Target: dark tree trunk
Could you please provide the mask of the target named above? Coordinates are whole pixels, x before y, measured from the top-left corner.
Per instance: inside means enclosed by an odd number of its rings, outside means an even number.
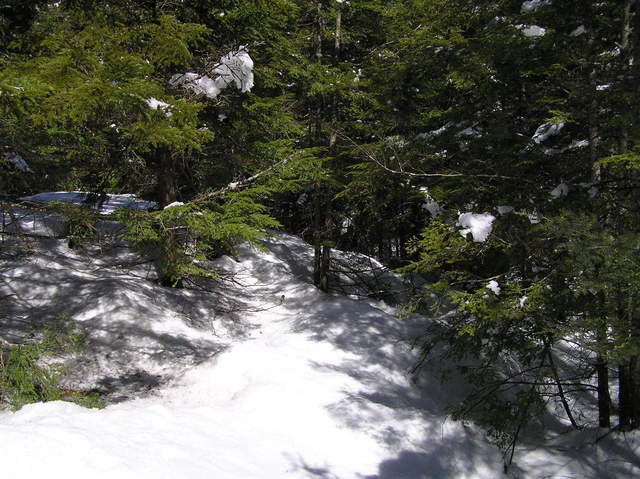
[[[629,362],[626,362],[618,366],[619,386],[618,400],[619,406],[619,425],[621,429],[629,429],[631,426],[631,422],[633,406],[631,403],[632,396],[631,391],[632,382],[630,376]]]
[[[608,367],[604,358],[599,355],[596,364],[597,381],[598,403],[599,426],[605,428],[611,427],[610,415],[611,413],[611,401],[609,387],[609,380]]]
[[[170,152],[166,148],[162,148],[156,151],[157,159],[159,168],[158,171],[158,201],[161,207],[165,206],[176,201],[178,192],[177,181],[177,171]]]

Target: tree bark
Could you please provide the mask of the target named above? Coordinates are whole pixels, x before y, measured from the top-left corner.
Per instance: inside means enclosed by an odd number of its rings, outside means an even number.
[[[332,96],[331,115],[331,128],[328,145],[331,153],[335,153],[335,149],[337,138],[337,126],[338,122],[337,107],[337,96],[335,92]],[[341,38],[341,30],[342,14],[341,9],[339,6],[338,9],[336,19],[335,39],[334,48],[334,64],[338,64],[340,60]]]
[[[629,429],[631,425],[632,410],[631,397],[630,391],[631,391],[630,371],[628,362],[619,365],[618,370],[618,378],[619,388],[618,397],[619,419],[619,427],[622,429]]]
[[[178,189],[177,184],[177,172],[170,152],[165,148],[159,148],[156,152],[159,167],[158,174],[158,198],[159,206],[162,207],[167,205],[176,201]]]
[[[611,413],[611,400],[609,388],[609,380],[608,367],[604,358],[600,355],[598,355],[596,363],[597,383],[598,406],[599,426],[605,428],[611,427],[610,415]]]
[[[326,244],[322,246],[322,251],[320,268],[319,289],[325,292],[329,292],[329,278],[330,262],[330,258],[331,248]]]

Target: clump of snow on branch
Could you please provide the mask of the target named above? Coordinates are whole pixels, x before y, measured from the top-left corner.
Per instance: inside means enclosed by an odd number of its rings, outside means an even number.
[[[532,138],[534,142],[539,144],[545,141],[549,138],[559,133],[564,127],[564,123],[546,122],[538,127],[535,132]]]
[[[458,222],[458,226],[461,226],[460,234],[465,238],[471,232],[474,242],[485,242],[492,230],[492,224],[496,217],[488,213],[479,214],[471,213],[464,213],[459,215]]]
[[[165,210],[176,206],[181,206],[185,204],[182,202],[176,201],[174,202],[173,202],[164,207]]]
[[[423,209],[429,212],[432,218],[435,218],[441,214],[443,210],[442,206],[438,204],[432,196],[428,193],[428,189],[425,187],[420,187],[419,190],[423,193],[425,197],[425,201],[422,206],[422,210]]]
[[[175,75],[171,78],[170,83],[173,87],[181,86],[186,89],[193,91],[196,95],[203,95],[209,98],[216,98],[228,85],[235,84],[236,88],[244,92],[250,91],[254,84],[253,65],[253,61],[244,47],[240,47],[238,51],[233,51],[221,57],[209,76],[190,72]]]
[[[522,32],[525,37],[543,37],[546,33],[546,29],[537,25],[526,25],[520,24],[515,26]]]
[[[33,172],[30,168],[27,163],[21,156],[14,152],[5,152],[4,157],[18,170],[22,172]]]
[[[164,111],[167,118],[173,114],[169,110],[171,106],[167,103],[157,99],[153,97],[151,97],[144,100],[151,109]]]
[[[497,281],[495,280],[491,280],[486,286],[486,288],[492,291],[496,296],[500,295],[501,291],[501,289]]]
[[[510,213],[514,212],[516,210],[511,206],[505,205],[503,206],[497,206],[497,210],[500,215],[503,216]]]
[[[556,199],[568,195],[569,189],[568,185],[566,183],[562,182],[551,191],[550,194]]]
[[[551,4],[553,2],[550,0],[530,0],[528,1],[524,1],[521,7],[521,11],[524,12],[528,12],[535,11],[543,6]]]
[[[580,25],[574,30],[570,33],[571,38],[572,37],[576,37],[579,36],[587,32],[585,25]]]

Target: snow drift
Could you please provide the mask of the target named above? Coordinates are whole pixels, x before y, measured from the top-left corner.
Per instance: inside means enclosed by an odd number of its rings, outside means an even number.
[[[504,478],[501,455],[476,428],[449,420],[443,406],[458,394],[453,386],[443,386],[436,378],[437,366],[412,382],[407,372],[417,358],[410,341],[424,329],[425,318],[398,319],[385,303],[321,293],[310,284],[312,248],[295,237],[279,235],[265,242],[268,253],[242,247],[238,261],[225,256],[216,263],[227,280],[210,286],[211,292],[167,289],[152,283],[149,268],[125,250],[115,250],[109,255],[83,255],[68,250],[62,241],[47,239],[37,245],[28,259],[15,257],[3,260],[0,295],[13,294],[1,322],[4,334],[11,333],[15,339],[26,332],[19,327],[48,312],[66,311],[87,327],[94,348],[75,377],[78,386],[111,378],[122,394],[135,369],[139,377],[154,376],[158,379],[146,396],[133,389],[128,399],[97,411],[62,402],[29,405],[14,413],[0,413],[2,477],[8,479],[30,477],[278,479],[284,478],[363,479]],[[520,468],[512,469],[518,477],[617,477],[634,472],[632,452],[623,462],[607,462],[602,443],[597,447],[583,446],[557,452],[567,444],[558,443],[546,450],[538,446],[517,452]]]

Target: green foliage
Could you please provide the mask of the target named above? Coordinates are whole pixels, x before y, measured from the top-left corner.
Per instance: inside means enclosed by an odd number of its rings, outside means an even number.
[[[55,385],[58,380],[58,373],[51,367],[38,365],[38,362],[43,354],[37,346],[18,346],[11,349],[8,355],[8,359],[0,364],[0,388],[3,396],[8,397],[11,405],[16,410],[29,403],[59,400],[61,395]]]
[[[266,229],[279,227],[279,223],[265,213],[265,208],[254,200],[260,190],[249,190],[236,193],[228,193],[220,201],[212,200],[205,200],[184,205],[171,207],[157,212],[147,212],[124,209],[119,211],[117,216],[126,226],[126,239],[144,253],[157,257],[162,280],[167,285],[178,286],[186,276],[192,275],[215,277],[216,273],[204,262],[209,258],[226,253],[233,253],[236,244],[245,241],[255,244],[263,237]]]
[[[598,165],[617,173],[623,172],[626,170],[636,170],[640,169],[640,142],[636,142],[634,146],[630,151],[620,154],[608,156],[598,161]]]
[[[53,356],[76,353],[82,351],[86,345],[86,339],[85,334],[80,325],[72,321],[66,315],[60,315],[54,319],[46,322],[43,330],[41,339],[33,343],[14,346],[1,352],[0,357],[0,396],[8,402],[16,410],[29,403],[52,401],[64,399],[73,401],[85,407],[104,407],[96,394],[84,394],[79,392],[68,394],[58,388],[58,382],[65,369],[61,365],[51,364],[46,361]]]
[[[97,233],[96,224],[97,218],[97,214],[91,209],[90,205],[78,205],[57,201],[46,204],[46,210],[60,215],[64,218],[66,225],[65,237],[69,238],[70,242],[77,244],[96,237]]]

